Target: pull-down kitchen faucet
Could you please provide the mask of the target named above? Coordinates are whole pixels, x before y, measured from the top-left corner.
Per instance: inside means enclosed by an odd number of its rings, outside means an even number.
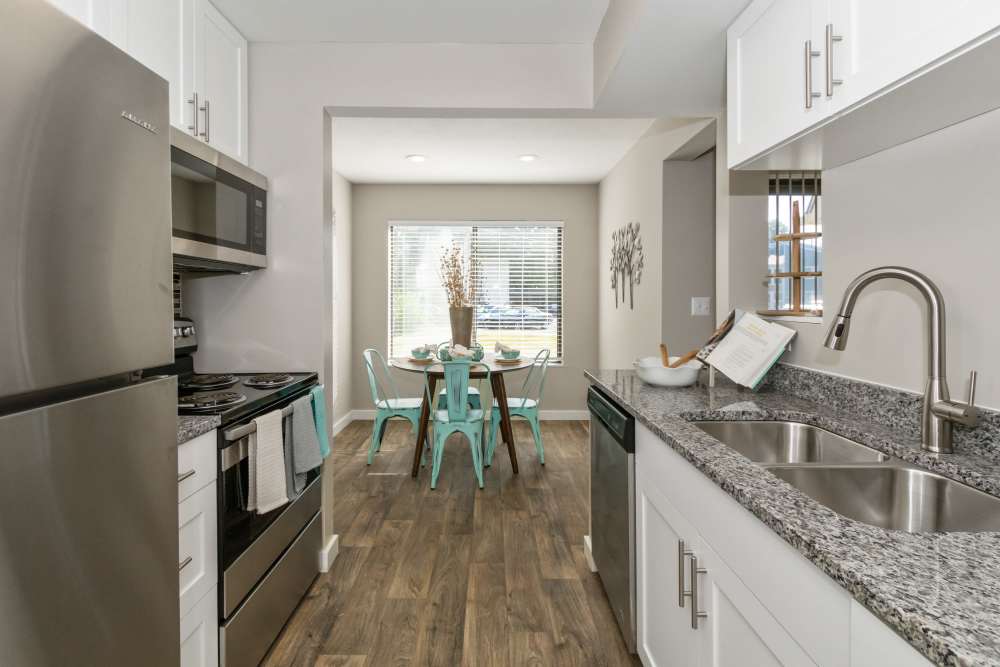
[[[922,415],[922,449],[936,453],[949,453],[953,452],[952,439],[952,422],[974,427],[978,422],[978,412],[974,405],[977,374],[974,370],[970,375],[969,397],[967,403],[960,403],[950,400],[946,377],[945,312],[943,297],[934,283],[923,274],[904,267],[887,266],[872,269],[857,276],[846,289],[838,314],[826,337],[825,346],[831,349],[841,351],[846,349],[853,310],[858,296],[867,286],[881,279],[892,278],[902,280],[916,287],[927,301],[929,319],[928,346],[928,377],[925,387]]]

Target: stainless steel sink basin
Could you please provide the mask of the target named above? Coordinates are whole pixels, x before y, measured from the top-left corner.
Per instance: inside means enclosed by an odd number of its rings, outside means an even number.
[[[761,463],[862,463],[887,461],[889,456],[836,434],[810,425],[794,422],[764,421],[707,421],[692,423],[702,430],[753,461]]]
[[[1000,531],[1000,499],[981,492],[960,483],[932,473],[902,465],[887,464],[860,466],[767,466],[772,473],[827,507],[843,516],[881,528],[911,532]]]

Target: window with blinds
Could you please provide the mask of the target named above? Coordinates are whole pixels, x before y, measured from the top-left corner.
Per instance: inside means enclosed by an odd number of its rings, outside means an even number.
[[[445,342],[451,339],[448,303],[438,273],[441,254],[457,242],[463,249],[465,258],[472,258],[475,291],[473,340],[489,350],[498,342],[520,349],[523,356],[534,356],[540,349],[549,349],[556,360],[562,356],[563,224],[550,222],[529,223],[525,222],[403,223],[393,222],[388,227],[389,270],[389,352],[391,356],[407,356],[413,348],[423,344]]]
[[[771,174],[769,180],[768,213],[768,264],[767,269],[768,307],[764,314],[779,315],[822,315],[823,303],[823,226],[821,213],[822,183],[820,172],[782,172]]]

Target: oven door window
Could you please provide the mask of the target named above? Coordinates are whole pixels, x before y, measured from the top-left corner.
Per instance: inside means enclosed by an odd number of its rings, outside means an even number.
[[[207,163],[174,148],[172,152],[171,181],[173,232],[177,237],[248,251],[253,250],[252,221],[253,187],[237,178]]]
[[[265,514],[259,514],[255,511],[247,510],[248,486],[249,475],[248,458],[243,459],[223,472],[222,476],[222,569],[225,570],[278,518],[288,505],[284,505]],[[317,478],[321,470],[317,468],[307,473],[306,488]]]

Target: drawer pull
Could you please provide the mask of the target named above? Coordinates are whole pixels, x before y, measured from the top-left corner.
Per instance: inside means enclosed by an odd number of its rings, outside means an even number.
[[[190,478],[196,474],[196,470],[194,468],[183,473],[178,474],[177,483],[179,484]]]
[[[692,554],[690,557],[691,561],[690,570],[690,596],[692,600],[691,615],[691,628],[697,630],[699,627],[699,619],[708,618],[707,612],[698,610],[699,602],[698,574],[707,574],[707,569],[699,567],[697,556]]]
[[[691,596],[691,592],[685,589],[685,583],[684,579],[686,558],[693,555],[692,551],[686,549],[684,540],[678,540],[678,604],[682,609],[685,605],[685,599]]]
[[[178,572],[182,571],[186,567],[192,562],[193,559],[190,555],[181,561],[178,566]]]

